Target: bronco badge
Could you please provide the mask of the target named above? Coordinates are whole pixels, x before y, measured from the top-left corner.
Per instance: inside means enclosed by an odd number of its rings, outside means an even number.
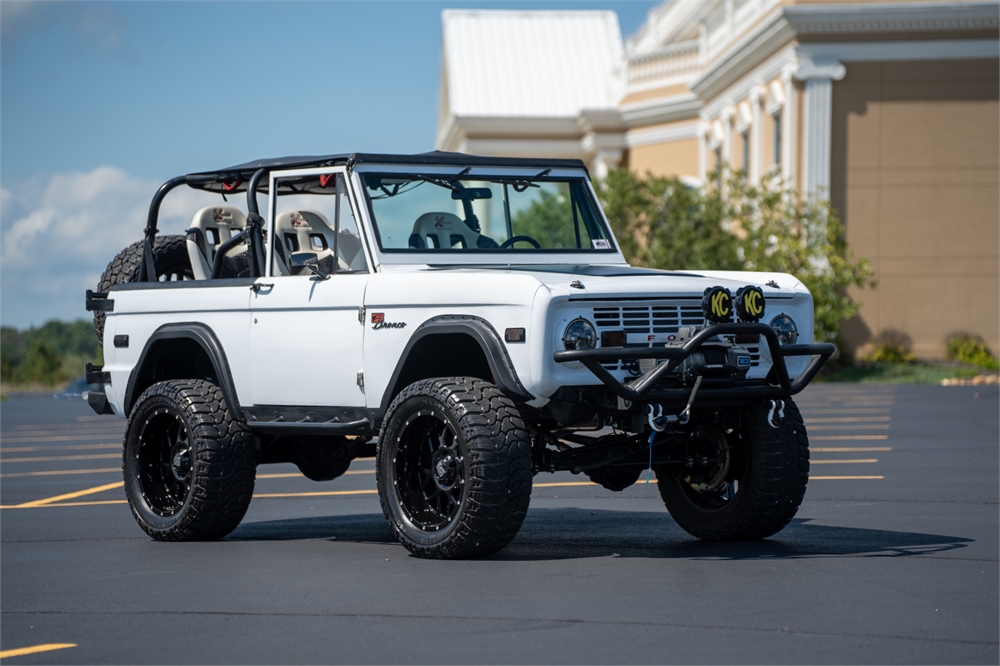
[[[378,330],[388,328],[393,328],[400,329],[405,328],[406,324],[405,322],[385,322],[384,313],[372,313],[371,318],[372,326],[372,330]]]

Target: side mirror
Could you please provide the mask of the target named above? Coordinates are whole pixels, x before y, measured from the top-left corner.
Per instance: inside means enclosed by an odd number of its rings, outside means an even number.
[[[327,280],[331,276],[318,268],[318,255],[313,252],[300,252],[292,253],[289,258],[290,266],[297,275],[304,267],[316,275],[311,279]]]
[[[316,264],[318,260],[318,255],[314,252],[299,252],[290,254],[290,268],[304,268],[311,264]]]

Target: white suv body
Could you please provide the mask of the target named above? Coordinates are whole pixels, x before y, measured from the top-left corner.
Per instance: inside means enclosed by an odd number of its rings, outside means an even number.
[[[87,374],[104,388],[90,394],[95,410],[131,419],[154,386],[197,380],[222,391],[227,417],[253,441],[254,463],[292,461],[302,465],[303,450],[352,442],[347,460],[365,450],[363,443],[387,427],[407,386],[418,392],[440,377],[471,378],[492,386],[521,418],[532,471],[581,470],[607,487],[626,485],[638,466],[637,445],[649,439],[649,465],[661,472],[682,463],[665,453],[657,468],[653,450],[673,451],[684,438],[702,440],[728,467],[738,455],[731,440],[756,409],[776,430],[792,394],[802,389],[834,349],[813,343],[812,298],[802,282],[787,274],[710,271],[676,272],[631,268],[623,257],[582,164],[578,161],[487,158],[445,153],[412,156],[355,155],[269,160],[171,180],[154,197],[145,242],[133,276],[101,293],[88,293],[88,307],[103,314],[104,366]],[[249,222],[227,207],[199,211],[185,241],[195,279],[165,280],[157,273],[156,216],[164,195],[180,184],[225,194],[248,191]],[[133,506],[160,492],[165,498],[151,510],[167,522],[154,525],[132,506],[141,525],[156,538],[181,538],[185,504],[173,495],[195,492],[194,466],[173,462],[172,491],[141,475],[144,442],[157,437],[130,424],[124,454],[135,470]],[[437,556],[477,555],[507,543],[500,538],[483,550],[458,539],[425,539],[444,530],[430,501],[382,495],[384,509],[400,540],[416,553]],[[453,417],[438,429],[461,442],[436,453],[439,473],[426,482],[457,506],[446,525],[473,520],[467,496],[447,488],[460,475],[462,483],[476,475],[455,462],[468,446]],[[680,483],[701,492],[737,494],[721,463]],[[614,481],[581,451],[588,446],[613,450],[625,480]],[[190,414],[159,397],[177,416],[162,427],[187,433]],[[629,440],[581,440],[573,431],[610,429]],[[174,435],[162,440],[161,459],[180,453]],[[729,306],[724,315],[708,311],[709,291]],[[268,193],[267,211],[257,211],[257,193]],[[403,474],[386,461],[383,477]],[[733,293],[759,309],[749,314],[741,303]]]

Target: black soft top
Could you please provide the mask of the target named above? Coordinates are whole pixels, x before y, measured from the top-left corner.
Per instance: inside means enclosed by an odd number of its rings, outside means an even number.
[[[491,157],[452,152],[432,151],[411,155],[366,153],[339,154],[323,156],[295,156],[258,160],[214,171],[189,174],[186,178],[188,186],[212,192],[229,193],[243,192],[254,173],[261,169],[273,170],[297,168],[317,168],[341,165],[352,166],[365,163],[386,164],[440,165],[492,167],[569,168],[587,170],[584,162],[577,159],[558,159]],[[261,192],[267,190],[267,181],[263,180],[258,188]]]

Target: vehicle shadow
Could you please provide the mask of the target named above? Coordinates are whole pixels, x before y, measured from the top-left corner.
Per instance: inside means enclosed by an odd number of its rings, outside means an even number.
[[[770,539],[742,542],[712,542],[699,540],[687,534],[664,512],[640,512],[571,508],[543,508],[530,511],[519,534],[509,546],[489,559],[501,561],[577,559],[603,557],[630,557],[737,560],[809,558],[842,556],[893,557],[936,554],[967,547],[974,539],[944,535],[813,524],[810,519],[796,519],[782,531]],[[243,524],[226,539],[239,541],[320,540],[355,543],[395,543],[382,514],[360,514],[269,521]]]

